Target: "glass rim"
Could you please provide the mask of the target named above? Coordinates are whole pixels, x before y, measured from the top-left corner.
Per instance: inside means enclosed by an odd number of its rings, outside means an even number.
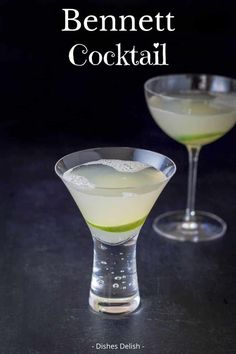
[[[202,77],[200,76],[210,77],[221,78],[230,81],[234,82],[236,88],[236,79],[227,76],[215,74],[199,73],[177,73],[175,74],[169,74],[159,75],[152,77],[145,81],[144,85],[144,89],[146,93],[147,92],[155,96],[162,96],[167,98],[169,97],[168,94],[164,95],[166,94],[156,92],[149,88],[148,87],[148,86],[151,82],[156,81],[170,77],[180,77],[191,76],[195,76]],[[189,100],[189,98],[183,98],[185,97],[181,98],[184,100]],[[216,93],[220,91],[211,91],[213,94],[214,92]]]
[[[99,147],[80,150],[67,154],[60,158],[55,164],[54,168],[55,172],[58,176],[60,178],[67,183],[71,184],[73,186],[77,186],[75,182],[66,181],[64,177],[63,178],[63,174],[58,171],[58,166],[61,161],[67,157],[74,154],[90,152],[96,150],[115,149],[125,149],[138,150],[152,153],[169,161],[173,170],[170,176],[166,176],[164,172],[165,178],[161,183],[165,183],[169,181],[175,173],[177,168],[176,165],[173,160],[165,155],[151,150],[139,148],[135,148],[126,146],[117,146],[111,147],[113,146],[107,147]],[[93,190],[124,190],[122,191],[129,190],[138,190],[141,188],[147,187],[149,186],[153,187],[159,185],[160,185],[160,181],[159,183],[147,184],[137,187],[120,187],[116,188],[112,187],[95,187],[91,189]],[[85,192],[86,194],[87,189],[81,189],[81,192]],[[75,165],[74,167],[82,165],[82,164],[78,165]],[[148,165],[155,168],[154,166],[147,164]],[[135,161],[139,161],[137,160],[132,160]],[[69,170],[68,168],[67,171]]]

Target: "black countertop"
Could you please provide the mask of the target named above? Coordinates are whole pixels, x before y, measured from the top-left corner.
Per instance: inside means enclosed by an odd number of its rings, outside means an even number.
[[[165,353],[184,354],[223,354],[236,352],[236,300],[235,277],[236,270],[235,175],[235,156],[232,149],[234,132],[230,132],[227,136],[203,149],[200,158],[197,204],[198,208],[217,213],[227,221],[228,231],[223,238],[213,242],[196,244],[174,242],[158,236],[152,229],[153,217],[164,211],[184,208],[186,193],[187,167],[187,156],[184,148],[167,137],[157,128],[138,131],[131,137],[108,139],[83,137],[77,132],[55,132],[46,127],[32,139],[14,122],[2,124],[1,135],[2,151],[6,151],[1,157],[1,197],[0,298],[0,353],[5,354],[36,354],[109,353],[113,352],[159,354]],[[92,313],[87,305],[92,265],[92,240],[87,227],[70,195],[53,170],[56,160],[69,152],[102,145],[130,145],[156,150],[173,158],[177,165],[178,171],[158,200],[142,230],[138,241],[137,259],[141,300],[141,308],[135,313],[118,319]],[[96,350],[96,343],[121,344],[138,343],[142,349]]]

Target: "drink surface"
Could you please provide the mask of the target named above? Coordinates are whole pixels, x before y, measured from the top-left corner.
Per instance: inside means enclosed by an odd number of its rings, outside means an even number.
[[[136,161],[111,160],[94,161],[77,166],[65,172],[63,176],[64,181],[83,215],[93,235],[97,238],[108,243],[120,243],[137,234],[144,222],[150,210],[167,182],[167,179],[164,173],[146,164]]]
[[[186,145],[204,145],[212,142],[218,139],[233,127],[236,121],[236,95],[232,94],[222,93],[215,94],[206,92],[196,91],[189,91],[191,92],[175,93],[171,93],[167,96],[154,96],[150,97],[148,102],[151,113],[154,119],[163,131],[176,140]]]

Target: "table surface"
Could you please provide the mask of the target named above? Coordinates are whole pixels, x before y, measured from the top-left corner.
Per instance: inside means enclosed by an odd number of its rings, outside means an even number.
[[[200,158],[197,204],[198,208],[217,213],[225,219],[228,225],[228,231],[224,237],[214,242],[193,244],[170,241],[157,235],[151,227],[154,217],[164,211],[184,208],[186,195],[187,157],[184,147],[171,140],[157,129],[141,131],[131,138],[127,136],[119,140],[86,139],[77,133],[59,132],[53,135],[41,133],[33,139],[15,125],[9,123],[1,128],[1,146],[5,153],[1,157],[1,204],[0,263],[0,353],[5,354],[52,354],[132,352],[152,353],[223,354],[236,352],[236,293],[235,289],[236,251],[235,194],[235,156],[232,150],[234,132],[202,150]],[[116,319],[92,313],[87,305],[92,265],[92,240],[87,227],[68,192],[53,171],[55,161],[67,153],[81,149],[102,145],[131,145],[152,149],[166,154],[176,161],[178,171],[159,199],[142,229],[137,245],[137,260],[141,301],[141,307],[136,313]],[[96,343],[112,344],[127,343],[139,343],[141,350],[95,350]]]

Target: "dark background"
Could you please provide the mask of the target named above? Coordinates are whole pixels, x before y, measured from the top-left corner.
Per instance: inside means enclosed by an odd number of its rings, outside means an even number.
[[[164,211],[185,207],[187,157],[183,146],[168,138],[157,126],[148,114],[143,93],[143,83],[150,77],[167,73],[200,72],[224,75],[236,78],[236,27],[234,1],[105,1],[1,1],[0,16],[0,91],[1,103],[0,126],[1,166],[0,301],[0,353],[7,354],[93,353],[95,342],[120,343],[138,342],[145,347],[141,352],[148,353],[226,354],[236,352],[235,333],[236,328],[235,259],[235,131],[229,132],[225,137],[203,149],[200,160],[197,203],[199,208],[214,212],[223,217],[230,227],[222,240],[204,244],[180,244],[163,239],[154,233],[151,226],[154,216]],[[119,320],[100,317],[90,312],[87,301],[92,263],[92,242],[87,229],[70,196],[54,173],[53,167],[57,159],[70,152],[90,147],[114,145],[143,147],[164,153],[176,162],[178,171],[158,202],[142,230],[137,255],[142,306],[136,314]],[[92,14],[131,14],[139,17],[145,14],[168,13],[175,15],[175,32],[102,33],[98,32],[61,32],[64,22],[62,8],[78,8],[82,17]],[[128,49],[134,45],[141,49],[151,49],[153,42],[167,42],[168,67],[108,67],[104,65],[75,67],[69,62],[68,51],[76,42],[104,52],[120,42]]]
[[[41,1],[30,2],[8,1],[3,2],[1,13],[1,28],[3,33],[1,41],[1,95],[4,112],[3,120],[17,121],[17,132],[27,140],[44,139],[47,134],[51,140],[62,131],[70,132],[77,129],[81,135],[92,141],[99,136],[105,141],[114,141],[119,144],[124,135],[129,137],[150,128],[158,129],[148,115],[143,96],[143,83],[150,77],[167,73],[199,72],[212,73],[235,77],[236,47],[235,34],[236,30],[233,1],[164,1],[92,1]],[[145,14],[154,15],[160,11],[164,16],[170,12],[176,17],[173,21],[176,32],[158,32],[154,30],[150,32],[90,32],[83,30],[75,32],[61,32],[64,25],[64,13],[61,8],[77,8],[82,18],[91,14],[99,15],[104,14],[131,14],[139,17]],[[89,49],[104,51],[114,49],[114,44],[120,41],[126,50],[135,45],[140,49],[152,49],[153,42],[167,42],[167,54],[169,66],[110,67],[103,65],[96,67],[88,64],[82,67],[75,67],[69,62],[68,55],[69,50],[75,43],[84,43]]]

